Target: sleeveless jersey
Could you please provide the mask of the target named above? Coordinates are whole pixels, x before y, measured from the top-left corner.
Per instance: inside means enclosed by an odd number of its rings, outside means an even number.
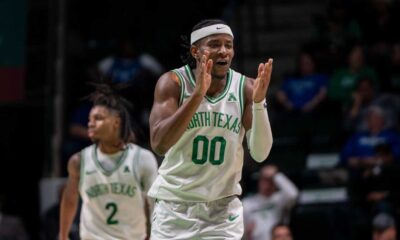
[[[109,171],[103,169],[97,157],[96,149],[98,145],[94,144],[86,148],[81,151],[80,191],[83,202],[81,212],[80,231],[81,239],[143,239],[146,235],[146,219],[144,211],[144,201],[138,176],[137,167],[141,150],[138,145],[128,144],[113,170]]]
[[[202,202],[208,202],[234,195],[240,195],[242,190],[240,184],[243,162],[243,149],[242,144],[245,131],[242,125],[242,117],[244,105],[244,86],[245,76],[229,69],[225,87],[221,94],[214,98],[205,96],[182,136],[168,151],[159,169],[159,174],[149,191],[150,197],[173,201]],[[173,70],[179,78],[181,88],[179,105],[183,104],[193,92],[195,85],[195,77],[187,64],[186,66]]]

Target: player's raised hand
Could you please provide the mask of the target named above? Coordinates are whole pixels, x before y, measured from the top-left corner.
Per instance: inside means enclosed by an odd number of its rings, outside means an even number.
[[[210,53],[206,50],[202,56],[201,55],[199,71],[196,74],[196,84],[195,91],[196,91],[203,96],[205,96],[211,84],[211,71],[213,64],[213,60],[208,58]]]
[[[272,71],[273,59],[269,58],[267,62],[265,63],[260,63],[258,69],[258,74],[254,84],[253,93],[253,101],[257,103],[262,101],[266,96],[266,95],[270,82],[271,75]]]

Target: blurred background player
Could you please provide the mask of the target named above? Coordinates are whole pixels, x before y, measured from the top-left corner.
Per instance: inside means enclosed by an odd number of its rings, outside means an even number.
[[[283,173],[279,172],[276,166],[272,165],[268,165],[261,168],[258,184],[258,192],[256,195],[244,198],[243,202],[246,239],[249,240],[269,240],[275,238],[271,238],[271,232],[275,225],[281,222],[288,221],[288,216],[297,199],[299,193],[297,188]]]
[[[94,103],[89,115],[88,133],[94,144],[73,155],[70,159],[68,165],[69,178],[62,198],[60,220],[60,240],[66,240],[77,209],[79,193],[83,201],[81,212],[80,229],[80,235],[82,239],[146,239],[146,214],[145,209],[147,202],[145,194],[156,176],[157,164],[155,157],[151,152],[131,143],[132,133],[129,116],[125,100],[117,94],[113,86],[106,84],[96,84],[96,91],[89,96]]]

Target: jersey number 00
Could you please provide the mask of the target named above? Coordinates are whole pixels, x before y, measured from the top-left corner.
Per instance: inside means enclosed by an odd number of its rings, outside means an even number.
[[[193,141],[192,156],[192,161],[196,164],[204,164],[208,159],[212,165],[219,165],[223,163],[225,154],[226,140],[221,136],[216,136],[210,140],[205,136],[203,135],[198,135],[200,136],[195,137]],[[215,155],[218,146],[219,148],[219,153],[217,157]],[[199,148],[201,144],[202,145],[202,149],[199,153]],[[208,150],[210,146],[210,153]]]

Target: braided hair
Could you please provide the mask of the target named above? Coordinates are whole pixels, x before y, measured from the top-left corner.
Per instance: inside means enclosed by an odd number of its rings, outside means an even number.
[[[93,104],[93,106],[102,106],[107,108],[117,113],[121,120],[120,137],[124,143],[131,142],[134,135],[131,123],[130,115],[128,109],[131,108],[131,103],[119,94],[119,90],[120,91],[128,86],[125,84],[117,84],[103,81],[98,83],[93,82],[89,84],[95,87],[95,91],[91,93],[88,97]]]
[[[186,50],[185,54],[181,56],[181,59],[184,65],[188,64],[192,69],[196,67],[196,59],[191,55],[190,48],[191,46],[190,41],[190,37],[188,37],[184,35],[181,36],[182,42],[181,46]],[[204,27],[210,26],[216,24],[223,24],[227,25],[228,24],[224,21],[219,19],[207,19],[203,20],[198,23],[193,27],[191,32],[195,31]],[[197,42],[193,43],[197,45]]]

